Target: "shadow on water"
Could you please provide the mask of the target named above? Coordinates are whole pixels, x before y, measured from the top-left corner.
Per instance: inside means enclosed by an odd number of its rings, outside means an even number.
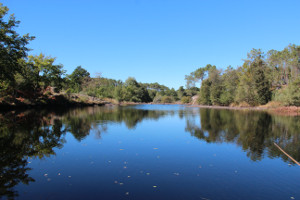
[[[5,197],[9,199],[14,199],[19,193],[13,189],[20,183],[27,184],[36,181],[27,174],[31,170],[28,166],[28,158],[40,158],[48,157],[55,154],[55,148],[62,148],[65,142],[65,136],[68,131],[79,141],[83,140],[93,131],[99,139],[102,133],[107,131],[109,124],[125,124],[128,129],[133,129],[144,120],[157,120],[162,117],[178,115],[179,118],[185,119],[186,123],[185,131],[189,132],[193,136],[208,143],[235,143],[247,152],[247,156],[254,161],[262,160],[266,155],[270,158],[276,158],[281,157],[283,161],[288,162],[292,164],[288,158],[274,146],[274,141],[289,154],[298,161],[300,161],[300,136],[299,132],[300,128],[299,117],[289,117],[275,116],[262,112],[206,109],[195,109],[164,110],[137,109],[133,107],[90,107],[83,108],[60,110],[29,110],[22,112],[16,112],[0,113],[0,197]]]

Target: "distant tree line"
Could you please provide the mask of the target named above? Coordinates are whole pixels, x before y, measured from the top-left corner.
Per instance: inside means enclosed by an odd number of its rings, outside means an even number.
[[[265,54],[259,49],[252,49],[244,61],[243,65],[235,69],[230,66],[224,71],[216,68],[216,66],[208,65],[202,68],[199,68],[185,77],[188,88],[195,85],[197,82],[201,82],[199,96],[198,100],[199,104],[210,105],[220,105],[227,106],[231,104],[247,104],[253,106],[266,104],[270,101],[277,101],[282,103],[285,105],[293,105],[300,106],[300,47],[294,44],[290,44],[281,51],[271,50]]]

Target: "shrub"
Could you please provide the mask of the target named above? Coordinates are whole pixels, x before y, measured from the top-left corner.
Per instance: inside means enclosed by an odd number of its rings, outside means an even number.
[[[162,103],[172,103],[174,100],[172,97],[168,96],[163,96],[161,100]]]
[[[285,105],[290,106],[300,106],[300,78],[297,79],[286,87],[276,91],[274,94],[273,100],[281,102]]]
[[[189,96],[185,96],[181,98],[181,103],[186,104],[190,103],[191,101],[191,97]]]
[[[162,96],[158,95],[157,94],[153,100],[154,103],[161,103],[162,100]]]

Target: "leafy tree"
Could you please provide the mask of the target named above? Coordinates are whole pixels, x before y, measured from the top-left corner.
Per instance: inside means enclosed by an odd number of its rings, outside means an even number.
[[[210,99],[212,104],[215,105],[220,105],[221,103],[220,98],[223,91],[223,80],[222,82],[220,71],[216,69],[211,69],[209,75],[209,79],[211,83],[210,92]]]
[[[235,70],[230,66],[224,71],[226,72],[222,75],[223,85],[223,90],[220,96],[220,104],[223,105],[227,106],[234,102],[234,97],[235,99],[237,86],[239,83],[239,79],[237,70]]]
[[[174,102],[174,101],[173,97],[169,96],[163,96],[161,99],[161,103],[170,103]]]
[[[15,29],[21,23],[15,19],[14,15],[10,15],[7,21],[5,20],[9,9],[0,3],[0,42],[1,40],[0,49],[0,91],[6,90],[10,88],[14,91],[15,83],[15,75],[21,72],[22,65],[20,65],[20,59],[25,59],[29,50],[26,46],[27,46],[29,42],[35,38],[28,34],[21,36],[17,33]]]
[[[122,98],[126,101],[137,102],[150,102],[151,100],[151,99],[147,90],[147,89],[140,84],[135,80],[135,78],[130,77],[125,81],[124,86],[124,98]]]
[[[282,89],[275,92],[274,96],[274,100],[276,101],[283,102],[285,105],[290,106],[300,106],[300,78],[297,79],[286,87]]]
[[[203,79],[202,84],[200,90],[198,101],[199,104],[207,105],[211,105],[210,92],[211,81],[208,79],[204,80]]]
[[[271,98],[270,84],[266,74],[266,65],[263,59],[264,56],[260,49],[253,49],[248,55],[248,60],[245,60],[240,75],[240,80],[239,85],[237,91],[236,102],[240,102],[244,101],[251,105],[266,104]]]
[[[181,98],[181,103],[187,104],[191,102],[192,100],[190,96],[185,96]]]
[[[285,48],[281,51],[273,50],[268,51],[267,55],[267,59],[268,65],[271,70],[271,72],[272,84],[277,87],[288,84],[293,81],[299,76],[300,72],[299,58],[300,56],[300,47],[295,45],[296,44],[290,44]]]
[[[180,99],[185,96],[186,96],[186,94],[185,90],[183,86],[180,86],[178,90],[177,91],[177,95],[179,99],[180,97]]]
[[[186,82],[186,86],[187,88],[194,87],[195,87],[195,83],[199,81],[199,80],[203,81],[203,80],[207,75],[208,72],[212,69],[216,69],[216,66],[211,66],[213,65],[209,64],[202,68],[199,68],[193,72],[190,73],[190,75],[186,75],[185,78]]]
[[[41,53],[41,54],[34,56],[28,56],[28,62],[26,63],[26,67],[24,67],[23,74],[27,79],[31,79],[32,82],[35,90],[37,91],[41,88],[39,87],[45,88],[49,86],[51,86],[56,87],[59,91],[62,87],[63,81],[63,77],[62,77],[65,73],[65,72],[62,65],[54,65],[55,58],[50,57],[45,55]]]
[[[90,78],[90,73],[85,69],[80,66],[78,66],[72,73],[68,78],[69,78],[70,82],[70,87],[72,88],[73,92],[80,92],[82,89],[82,84]]]

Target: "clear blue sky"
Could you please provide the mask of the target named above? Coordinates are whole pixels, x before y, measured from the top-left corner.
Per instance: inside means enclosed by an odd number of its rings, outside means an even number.
[[[37,38],[31,44],[32,54],[44,53],[57,58],[57,63],[62,63],[69,74],[79,65],[86,69],[93,75],[97,72],[101,72],[104,77],[125,80],[130,76],[135,77],[140,82],[157,82],[176,89],[181,85],[185,85],[184,75],[188,74],[198,68],[210,63],[220,68],[225,68],[229,65],[235,67],[242,64],[242,60],[252,48],[260,48],[266,51],[272,49],[281,50],[290,43],[300,44],[300,0],[284,0],[280,1],[272,0],[239,0],[233,1],[199,0],[2,0],[1,2],[10,9],[10,13],[15,13],[16,18],[21,21],[19,33],[29,33]]]

